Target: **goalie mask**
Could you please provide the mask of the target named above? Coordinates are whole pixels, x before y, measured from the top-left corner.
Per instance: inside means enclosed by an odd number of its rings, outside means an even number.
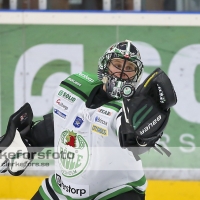
[[[143,69],[143,63],[142,65],[140,54],[136,47],[133,45],[131,41],[127,40],[125,40],[125,41],[114,44],[106,50],[106,51],[103,56],[99,59],[98,68],[98,76],[99,80],[102,80],[105,85],[107,94],[111,97],[113,98],[117,98],[118,99],[124,97],[128,98],[132,96],[140,81],[142,75]]]

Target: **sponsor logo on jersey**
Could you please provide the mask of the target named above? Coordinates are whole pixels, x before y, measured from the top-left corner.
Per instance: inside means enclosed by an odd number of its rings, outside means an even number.
[[[95,117],[95,122],[98,122],[102,124],[107,126],[109,124],[107,123],[109,122],[105,121],[98,116]]]
[[[57,104],[65,110],[68,110],[68,107],[62,103],[61,99],[57,99],[56,102]]]
[[[102,109],[103,108],[99,108],[97,111],[105,115],[109,116],[113,115],[112,114],[110,111]]]
[[[69,195],[73,194],[80,197],[85,197],[89,196],[89,194],[88,189],[87,191],[85,187],[85,189],[83,188],[77,188],[78,185],[74,186],[74,184],[69,184],[65,185],[62,181],[62,179],[60,175],[56,174],[56,179],[57,185],[65,191],[64,193]]]
[[[93,79],[86,74],[82,73],[78,73],[78,75],[89,82],[93,83],[95,81]]]
[[[61,117],[65,119],[67,115],[63,113],[57,109],[54,109],[54,113]]]
[[[74,103],[76,100],[76,98],[70,94],[62,90],[61,90],[57,93],[59,94],[57,95],[62,97],[71,103]]]
[[[82,126],[83,120],[83,119],[77,116],[73,123],[73,124],[76,128],[80,128],[81,124]]]
[[[142,135],[149,130],[158,123],[161,119],[161,115],[158,115],[156,119],[155,119],[141,130],[140,133]]]
[[[77,176],[83,172],[86,167],[88,163],[89,157],[89,150],[88,145],[85,139],[80,135],[72,130],[66,130],[61,133],[61,134],[58,145],[58,152],[59,152],[61,156],[59,158],[59,164],[61,171],[61,172],[64,176],[69,178]]]
[[[93,123],[92,130],[94,132],[100,134],[104,136],[108,136],[108,130],[102,127],[98,126],[94,124]]]
[[[69,78],[66,79],[69,80],[69,81],[74,83],[74,84],[79,86],[80,88],[81,85],[82,84],[73,79],[69,77]]]

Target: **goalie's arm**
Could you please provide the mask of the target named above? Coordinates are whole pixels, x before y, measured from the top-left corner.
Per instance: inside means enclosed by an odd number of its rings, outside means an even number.
[[[54,126],[53,117],[53,113],[49,113],[49,114],[43,116],[43,120],[40,121],[34,125],[25,137],[31,145],[31,146],[40,147],[53,147],[54,145]]]

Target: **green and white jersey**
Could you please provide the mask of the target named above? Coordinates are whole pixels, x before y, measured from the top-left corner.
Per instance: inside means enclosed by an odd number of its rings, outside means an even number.
[[[141,160],[136,160],[132,153],[128,150],[120,147],[119,140],[117,135],[119,124],[117,126],[117,117],[120,111],[122,102],[118,100],[111,101],[96,109],[91,109],[86,107],[86,101],[98,85],[102,85],[102,82],[98,80],[96,75],[89,74],[85,72],[72,75],[62,82],[55,93],[53,113],[54,113],[55,150],[58,154],[59,158],[55,160],[55,174],[49,178],[47,187],[45,181],[40,189],[40,193],[47,198],[52,199],[48,193],[50,186],[54,191],[55,195],[60,199],[107,199],[127,191],[134,190],[140,193],[144,192],[147,184],[142,167]]]

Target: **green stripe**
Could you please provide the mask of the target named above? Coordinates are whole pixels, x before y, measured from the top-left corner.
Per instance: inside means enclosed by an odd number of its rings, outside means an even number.
[[[55,174],[54,174],[51,179],[51,181],[53,188],[58,194],[63,195],[63,197],[64,197],[68,200],[80,200],[80,199],[74,199],[67,195],[65,195],[63,194],[61,189],[60,188],[57,184],[56,180],[55,179]],[[101,193],[96,193],[98,194],[95,194],[85,198],[81,198],[81,199],[82,200],[90,200],[94,198],[100,194]]]
[[[40,194],[44,200],[51,200],[45,193],[42,187],[43,186],[40,186],[39,191]]]
[[[132,182],[127,184],[127,185],[131,185],[133,187],[143,186],[146,182],[146,179],[145,174],[142,178],[137,181]]]
[[[104,104],[103,107],[109,108],[117,112],[119,112],[120,108],[119,110],[118,108],[113,106],[109,104]]]
[[[107,200],[116,196],[123,193],[128,192],[132,190],[133,190],[133,189],[129,187],[125,187],[125,188],[120,189],[103,197],[99,199],[102,200]]]
[[[103,84],[102,81],[98,80],[97,75],[93,74],[85,73],[87,72],[82,72],[82,74],[89,75],[87,76],[91,78],[95,81],[93,82],[89,82],[87,81],[89,80],[85,79],[78,74],[75,74],[71,75],[66,79],[63,81],[71,85],[79,90],[83,92],[88,96],[89,96],[93,88],[97,86],[97,85],[101,85]],[[80,86],[79,86],[68,80],[70,78],[76,81],[80,84],[82,85]]]
[[[102,200],[106,200],[110,198],[114,197],[120,194],[133,190],[140,194],[144,194],[145,192],[139,190],[135,187],[142,186],[146,183],[146,178],[144,175],[142,178],[137,181],[125,184],[127,185],[132,187],[133,188],[127,187],[125,187],[120,189],[105,196],[99,199]],[[80,200],[80,199],[74,199],[67,195],[63,195],[63,194],[55,179],[55,174],[54,174],[51,179],[51,181],[53,188],[57,193],[62,195],[69,200]],[[81,198],[81,199],[82,200],[89,200],[93,199],[99,195],[107,191],[109,191],[109,188],[108,190],[101,192],[98,193],[85,198]]]
[[[121,107],[122,107],[122,99],[121,101],[119,100],[113,100],[115,101],[111,101],[110,103],[114,103]]]
[[[142,112],[143,111],[144,111],[147,106],[146,104],[145,106],[144,106],[136,112],[134,116],[132,122],[133,120],[133,125],[134,129],[138,129],[137,128],[141,123],[146,116],[150,113],[153,108],[153,106],[150,107],[142,116],[143,117],[141,117],[137,120],[137,118]],[[136,123],[136,119],[137,121]]]
[[[122,104],[118,102],[117,103],[114,99],[114,101],[112,101],[103,105],[104,107],[109,108],[116,111],[117,112],[119,112],[120,108],[121,110]]]
[[[58,186],[56,181],[55,178],[55,174],[54,174],[51,179],[52,186],[55,191],[59,194],[63,195],[62,191],[59,186]]]
[[[146,183],[146,179],[145,174],[142,178],[137,181],[129,183],[126,184],[129,185],[133,187],[135,191],[141,194],[144,194],[145,192],[144,190],[144,192],[140,190],[139,190],[135,187],[141,187],[142,186]]]

